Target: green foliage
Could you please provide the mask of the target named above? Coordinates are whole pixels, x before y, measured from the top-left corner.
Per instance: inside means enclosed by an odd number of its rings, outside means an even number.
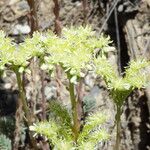
[[[57,121],[58,118],[58,122],[59,120],[61,124],[65,124],[67,126],[71,127],[71,117],[68,111],[63,105],[56,101],[53,101],[49,102],[49,109],[53,116]],[[52,117],[51,115],[50,117]]]
[[[44,53],[44,48],[42,48],[42,44],[41,46],[43,35],[37,32],[34,33],[32,38],[26,38],[24,43],[19,43],[21,44],[17,45],[11,41],[11,39],[6,37],[5,33],[2,30],[0,33],[0,69],[3,69],[5,64],[6,65],[10,67],[10,68],[14,68],[14,66],[18,67],[19,71],[20,72],[22,73],[26,68],[30,62],[30,59],[34,57],[35,56],[40,57],[38,56],[42,56],[46,53]]]
[[[10,39],[5,37],[6,36],[4,32],[2,31],[0,31],[0,69],[4,69],[3,68],[6,63],[8,63],[8,62],[11,58],[11,54],[14,49],[14,48],[13,44],[12,44]]]
[[[6,64],[10,66],[17,66],[21,67],[20,72],[24,71],[24,70],[29,63],[29,61],[32,57],[36,56],[41,58],[41,63],[45,63],[41,67],[46,69],[53,70],[56,64],[60,64],[65,70],[65,71],[69,71],[73,78],[73,82],[79,77],[83,77],[85,74],[87,70],[91,69],[91,64],[93,57],[94,52],[95,54],[95,49],[103,49],[103,52],[108,50],[109,47],[108,44],[111,43],[110,39],[103,36],[97,37],[95,36],[95,32],[89,27],[88,26],[84,28],[82,27],[77,27],[79,28],[71,27],[70,29],[66,28],[63,29],[61,37],[57,37],[55,34],[50,31],[46,33],[42,33],[36,32],[34,33],[32,38],[26,38],[24,43],[18,44],[20,45],[15,45],[9,38],[5,37],[5,33],[1,31],[0,42],[0,64],[1,68]]]
[[[28,122],[30,119],[28,111],[28,107],[25,99],[21,82],[21,73],[26,70],[32,58],[36,57],[40,58],[40,64],[42,69],[46,68],[49,70],[53,70],[55,67],[55,65],[61,65],[64,70],[69,74],[71,83],[77,83],[77,79],[84,76],[87,71],[93,69],[91,65],[95,54],[96,53],[95,49],[103,49],[103,52],[107,52],[109,45],[110,41],[109,37],[105,38],[104,36],[96,37],[95,34],[90,27],[84,27],[86,28],[80,27],[76,28],[72,27],[70,29],[66,28],[63,29],[61,37],[58,37],[51,32],[43,33],[35,32],[32,38],[26,38],[24,43],[17,45],[11,41],[8,37],[6,37],[5,33],[1,31],[0,36],[0,69],[4,69],[4,66],[15,71],[16,75],[17,75],[17,79],[21,94],[21,99],[23,103],[23,106]],[[51,109],[53,110],[53,114],[55,114],[55,119],[50,119],[49,123],[45,122],[39,124],[35,126],[38,132],[47,136],[51,141],[55,145],[53,146],[59,149],[65,146],[67,147],[64,149],[70,149],[74,147],[73,139],[73,135],[72,131],[74,119],[70,117],[67,111],[62,107],[56,103],[51,105]],[[85,134],[91,134],[88,139],[90,143],[91,142],[98,138],[99,140],[103,139],[101,130],[97,130],[96,134],[88,133]],[[91,126],[92,127],[91,131],[94,132],[94,126]],[[61,122],[61,125],[57,124],[56,121]],[[94,118],[98,121],[99,122],[98,118]],[[95,141],[94,144],[99,141]],[[83,135],[82,138],[85,140]],[[91,136],[91,141],[89,140]],[[84,143],[84,141],[80,143]],[[89,132],[90,128],[89,126]]]
[[[101,127],[99,126],[106,122],[106,116],[104,114],[100,114],[98,111],[97,113],[89,115],[86,120],[86,122],[81,133],[80,134],[78,139],[78,143],[79,143],[84,146],[85,143],[87,142],[94,143],[92,144],[93,146],[93,150],[95,146],[99,141],[100,141],[108,139],[108,135],[104,129],[100,129],[99,127]]]
[[[62,66],[62,67],[67,74],[72,88],[70,91],[72,98],[72,105],[76,104],[75,100],[76,100],[74,92],[74,84],[76,84],[79,78],[84,77],[88,70],[95,70],[98,75],[102,76],[106,83],[116,105],[119,111],[120,111],[124,101],[131,92],[136,88],[141,88],[146,85],[147,80],[147,76],[146,71],[142,70],[146,67],[149,66],[149,62],[140,59],[136,61],[131,61],[128,68],[126,68],[124,77],[120,77],[115,70],[111,65],[107,59],[105,55],[109,50],[109,45],[111,42],[109,37],[105,37],[102,35],[99,37],[96,36],[94,31],[88,26],[84,28],[80,27],[76,28],[72,26],[70,29],[66,28],[63,29],[61,37],[57,37],[55,34],[50,31],[43,33],[35,32],[32,38],[26,38],[24,43],[17,45],[12,42],[10,38],[6,37],[5,33],[2,31],[0,31],[0,71],[7,67],[14,70],[16,74],[19,72],[21,73],[26,70],[30,61],[34,57],[38,57],[40,60],[40,64],[42,69],[54,70],[55,66],[58,65]],[[78,137],[77,146],[73,141],[73,135],[72,131],[74,118],[69,115],[67,110],[63,107],[56,103],[52,103],[50,108],[53,112],[53,115],[55,118],[49,120],[49,122],[38,123],[34,126],[31,126],[31,129],[37,132],[46,136],[54,145],[54,149],[62,149],[62,147],[67,150],[76,149],[94,149],[95,145],[100,141],[109,138],[105,131],[98,127],[107,119],[98,113],[92,115],[88,117],[84,126]],[[27,103],[24,103],[24,108],[28,109]],[[98,58],[96,56],[98,51],[100,52]],[[25,99],[23,96],[24,102],[26,102]],[[75,111],[71,114],[73,114],[77,111]]]
[[[45,54],[45,50],[42,44],[46,39],[46,36],[45,38],[44,34],[38,32],[34,32],[33,36],[32,37],[32,38],[29,37],[25,39],[24,43],[23,43],[18,46],[20,46],[20,50],[21,48],[23,52],[24,51],[28,52],[28,56],[32,57],[36,56],[37,57],[41,57]]]
[[[4,135],[2,134],[0,134],[0,149],[3,150],[11,150],[12,148],[11,144],[11,140]]]
[[[116,80],[118,77],[118,76],[114,69],[109,62],[106,57],[97,57],[99,58],[95,58],[94,61],[96,69],[96,73],[101,76],[102,76],[106,83],[107,83],[109,88],[111,88],[111,86],[113,86],[112,82]]]
[[[130,66],[126,68],[126,75],[124,79],[125,79],[125,81],[129,83],[132,87],[132,89],[136,88],[140,89],[142,87],[146,85],[148,74],[148,72],[144,70],[144,69],[150,65],[150,62],[147,61],[143,59],[144,60],[139,59],[136,61],[131,61],[129,65]]]
[[[146,71],[143,71],[150,63],[147,61],[143,59],[143,60],[140,59],[136,61],[131,61],[129,65],[130,66],[126,68],[125,73],[125,77],[122,77],[118,76],[114,69],[105,57],[97,57],[99,58],[94,60],[96,73],[101,76],[102,76],[111,92],[111,94],[115,103],[121,105],[122,105],[124,101],[131,92],[136,88],[140,89],[141,88],[145,85],[148,80],[148,75]]]
[[[81,27],[77,28],[71,27],[70,29],[64,28],[62,32],[62,37],[59,38],[53,35],[50,35],[46,41],[44,43],[45,47],[47,47],[47,51],[50,55],[49,56],[45,56],[45,60],[46,64],[51,66],[55,64],[59,64],[63,67],[65,71],[69,71],[73,78],[72,80],[75,84],[75,80],[79,77],[84,77],[85,74],[87,70],[91,69],[90,65],[93,59],[94,50],[97,48],[106,48],[110,42],[109,38],[104,38],[103,36],[99,37],[96,37],[94,33],[90,27],[86,27],[86,28]]]
[[[6,65],[10,67],[11,68],[13,66],[23,67],[19,70],[20,72],[25,69],[23,68],[26,67],[29,63],[28,61],[31,57],[30,51],[28,51],[20,46],[23,44],[17,45],[16,44],[12,42],[10,38],[4,37],[6,36],[4,32],[1,31],[0,34],[0,69],[4,69],[4,65]]]
[[[30,130],[36,131],[36,132],[41,134],[47,137],[53,145],[59,149],[63,148],[58,146],[61,146],[62,143],[66,143],[63,145],[69,146],[71,141],[71,130],[68,129],[68,130],[65,130],[65,132],[61,132],[64,131],[64,127],[66,128],[64,124],[58,124],[53,120],[49,120],[49,122],[41,122],[33,126],[30,126]]]
[[[58,120],[49,120],[49,122],[41,122],[36,124],[32,126],[30,126],[30,130],[34,131],[37,133],[39,133],[45,136],[53,143],[54,147],[54,149],[61,150],[62,148],[66,150],[77,149],[82,150],[86,149],[89,144],[91,148],[94,149],[94,148],[98,142],[105,140],[107,140],[109,137],[105,130],[100,128],[100,126],[106,122],[106,117],[104,114],[100,114],[99,112],[96,113],[91,115],[87,117],[85,125],[83,126],[83,130],[80,132],[77,144],[76,146],[74,142],[73,141],[73,136],[71,130],[71,126],[70,128],[66,127],[66,124],[59,124],[61,123],[56,121]],[[88,149],[90,150],[89,147]],[[63,111],[62,112],[63,114]]]
[[[103,129],[100,130],[100,132],[98,128],[97,130],[96,130],[92,133],[90,135],[86,140],[83,140],[85,141],[80,143],[82,144],[80,144],[78,149],[81,150],[94,150],[96,146],[98,143],[106,140],[110,138],[109,137],[105,130]]]
[[[116,142],[115,149],[118,150],[120,149],[120,124],[122,111],[122,107],[124,102],[131,92],[136,88],[140,89],[141,88],[145,86],[148,81],[148,72],[144,70],[146,67],[150,65],[150,62],[140,59],[135,61],[131,61],[128,67],[126,68],[125,73],[125,77],[122,77],[118,76],[115,70],[108,61],[105,56],[104,54],[102,57],[98,57],[98,59],[95,58],[94,62],[95,66],[96,73],[101,76],[102,76],[105,81],[107,85],[110,90],[111,95],[116,106],[117,111],[115,119],[117,127],[115,128],[117,129],[116,136]]]

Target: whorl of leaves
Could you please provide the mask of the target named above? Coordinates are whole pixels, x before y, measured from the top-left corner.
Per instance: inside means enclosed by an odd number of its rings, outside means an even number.
[[[60,150],[62,148],[62,144],[64,145],[64,149],[66,147],[70,147],[71,139],[71,131],[69,130],[65,130],[65,132],[61,132],[64,131],[64,127],[66,129],[65,125],[63,124],[59,124],[58,122],[58,124],[53,120],[49,120],[49,122],[42,122],[35,124],[37,125],[31,126],[30,125],[30,130],[45,136],[45,137],[49,139],[56,148]]]
[[[98,142],[103,141],[108,139],[109,137],[105,129],[100,128],[102,124],[104,124],[106,122],[107,118],[105,115],[98,112],[97,112],[94,114],[89,115],[86,119],[86,122],[84,126],[82,131],[79,136],[78,141],[80,149],[81,149],[86,146],[91,144],[92,149],[94,149],[94,148]]]
[[[109,137],[105,130],[100,128],[100,126],[106,122],[106,117],[104,114],[100,114],[99,112],[96,113],[91,115],[87,117],[86,123],[83,128],[84,129],[80,132],[77,145],[74,144],[71,129],[72,128],[68,129],[67,134],[64,134],[64,132],[60,132],[60,131],[64,131],[64,128],[67,129],[66,124],[61,124],[55,120],[55,121],[50,120],[49,122],[41,122],[36,124],[32,126],[30,126],[30,130],[35,131],[33,132],[39,133],[47,137],[55,146],[55,148],[61,150],[59,149],[65,148],[66,150],[77,149],[82,150],[86,149],[86,148],[89,144],[91,148],[94,149],[94,148],[98,142],[105,140],[107,140]]]

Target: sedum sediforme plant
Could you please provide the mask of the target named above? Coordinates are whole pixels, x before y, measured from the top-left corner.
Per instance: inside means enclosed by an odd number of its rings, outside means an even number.
[[[80,27],[78,28],[72,27],[69,29],[65,28],[62,30],[62,34],[61,37],[58,37],[54,35],[54,34],[50,32],[44,35],[45,39],[41,34],[42,41],[40,40],[41,47],[44,48],[45,54],[41,68],[46,69],[52,71],[54,70],[56,65],[60,65],[63,69],[66,74],[67,77],[69,82],[69,86],[68,88],[70,95],[70,100],[72,108],[71,111],[71,123],[69,127],[70,132],[67,132],[72,136],[68,139],[71,139],[71,143],[73,143],[77,146],[75,147],[82,146],[81,142],[85,144],[82,145],[84,145],[89,141],[88,145],[87,146],[91,144],[92,142],[92,138],[93,136],[93,141],[97,139],[97,142],[103,134],[99,133],[98,130],[91,135],[88,140],[88,136],[89,132],[93,130],[95,126],[91,126],[85,125],[85,131],[83,126],[83,133],[85,134],[82,134],[82,127],[80,115],[78,109],[79,105],[79,101],[77,97],[77,92],[75,89],[75,87],[85,75],[88,71],[93,69],[92,67],[94,55],[96,54],[96,50],[103,49],[103,53],[106,53],[109,47],[108,44],[111,43],[110,39],[103,36],[103,35],[99,37],[95,36],[95,32],[93,32],[91,28],[87,26],[86,28]],[[47,131],[45,134],[43,126],[43,130],[41,131],[38,130],[38,126],[43,125],[43,123],[40,123],[37,125],[35,125],[35,131],[42,134],[47,136],[52,142],[55,146],[57,139],[53,140],[47,134],[51,134]],[[53,127],[58,127],[54,129],[58,129],[60,128],[56,123],[52,120],[49,121],[54,123],[51,123],[55,126]],[[49,131],[53,128],[49,122]],[[87,136],[87,139],[84,143],[84,140],[82,139],[86,139],[85,136]],[[94,135],[98,137],[94,139]],[[95,145],[96,141],[91,146]],[[58,145],[62,142],[57,142]],[[61,139],[63,137],[57,136]],[[64,137],[62,139],[66,140]],[[45,123],[44,122],[44,125],[48,123]]]
[[[115,70],[111,65],[105,56],[103,55],[102,57],[98,57],[98,58],[94,60],[96,72],[99,75],[104,79],[109,89],[114,102],[116,106],[117,111],[115,120],[116,120],[117,131],[116,136],[116,141],[115,150],[119,150],[120,148],[120,125],[122,110],[124,102],[126,99],[135,88],[139,89],[144,87],[145,86],[146,86],[148,79],[148,72],[144,70],[144,69],[150,65],[150,62],[147,61],[143,59],[140,59],[135,61],[133,60],[130,62],[128,67],[126,67],[125,71],[125,75],[124,77],[120,77]]]
[[[86,123],[84,124],[81,123],[81,119],[78,110],[79,105],[78,94],[75,87],[85,76],[87,72],[96,69],[96,73],[102,76],[107,84],[117,109],[116,120],[117,128],[116,141],[116,145],[115,149],[118,150],[120,141],[120,118],[122,111],[123,104],[125,100],[132,91],[136,88],[142,88],[146,83],[147,78],[145,73],[142,69],[148,66],[149,62],[141,59],[136,61],[131,61],[125,72],[125,76],[121,77],[115,72],[113,68],[109,63],[105,55],[109,50],[109,43],[111,43],[109,37],[105,37],[102,35],[97,37],[90,27],[84,27],[86,28],[81,27],[75,28],[76,27],[66,28],[62,29],[62,34],[59,38],[50,31],[45,33],[41,33],[35,32],[32,38],[27,38],[24,43],[17,45],[11,42],[10,38],[6,38],[4,32],[1,32],[0,37],[0,68],[2,69],[6,67],[12,70],[16,73],[17,80],[20,93],[21,103],[22,103],[26,118],[27,118],[28,126],[32,124],[31,116],[29,108],[27,104],[25,95],[24,90],[22,84],[22,73],[28,70],[28,66],[32,58],[36,57],[40,59],[40,65],[42,69],[50,70],[50,72],[54,71],[56,65],[60,65],[66,74],[69,82],[68,88],[70,95],[70,100],[72,108],[71,111],[70,119],[60,125],[61,124],[56,123],[55,119],[50,118],[49,122],[38,123],[32,128],[37,132],[47,136],[53,144],[55,149],[59,149],[59,147],[68,146],[64,149],[76,148],[77,149],[86,149],[88,146],[90,150],[95,146],[98,141],[107,138],[106,133],[96,129],[101,122],[102,117],[99,113],[94,114],[86,119]],[[62,110],[57,104],[57,111],[53,111],[56,113]],[[99,56],[97,58],[97,54],[100,50]],[[57,119],[60,121],[66,119]],[[62,117],[58,115],[58,118]]]
[[[32,123],[32,116],[30,113],[30,111],[27,103],[25,94],[23,84],[22,78],[22,74],[24,71],[28,71],[27,66],[28,68],[29,61],[32,57],[32,51],[27,51],[23,46],[23,44],[17,45],[11,41],[12,40],[7,37],[6,37],[5,33],[1,31],[0,38],[0,69],[9,69],[13,71],[16,75],[18,85],[19,93],[20,98],[18,102],[18,108],[21,107],[22,107],[25,114],[27,124],[29,127]],[[33,135],[30,135],[31,141],[33,147],[37,147],[35,145],[35,141],[32,136]]]
[[[74,136],[74,140],[77,144],[77,140],[79,135],[81,124],[81,120],[80,115],[78,111],[79,103],[79,101],[76,96],[75,91],[75,85],[84,77],[88,70],[92,70],[91,63],[92,65],[93,56],[95,52],[95,49],[103,49],[103,51],[107,51],[108,45],[110,42],[109,36],[108,38],[104,38],[103,36],[97,37],[95,36],[95,32],[93,32],[91,28],[87,26],[88,27],[82,28],[84,27],[77,27],[79,28],[72,27],[69,29],[65,28],[62,30],[62,34],[60,38],[52,35],[53,34],[50,34],[50,38],[49,36],[45,42],[44,40],[44,46],[45,46],[47,50],[46,50],[49,55],[44,57],[45,63],[48,66],[52,66],[59,65],[62,67],[66,74],[69,81],[69,88],[70,98],[72,109],[72,117],[73,119],[72,132]]]

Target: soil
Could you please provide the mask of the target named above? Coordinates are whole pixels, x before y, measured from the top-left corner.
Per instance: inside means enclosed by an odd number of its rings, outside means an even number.
[[[115,48],[121,50],[114,53],[109,53],[113,65],[119,64],[117,60],[120,60],[120,72],[123,73],[124,67],[128,65],[128,62],[141,56],[149,58],[150,54],[150,0],[119,0],[116,8],[117,12],[119,34],[117,35],[115,16],[114,11],[110,15],[106,24],[103,29],[103,32],[111,37],[114,42]],[[121,150],[150,150],[150,102],[149,95],[150,91],[148,88],[145,90],[137,90],[132,93],[126,101],[124,105],[124,109],[122,119]],[[28,25],[29,7],[25,0],[20,1],[18,0],[0,0],[0,29],[5,30],[7,34],[17,42],[22,42],[30,30],[30,26]],[[113,127],[115,115],[115,108],[110,98],[104,82],[100,80],[96,80],[94,75],[89,74],[85,82],[86,95],[96,102],[94,109],[99,109],[102,111],[106,111],[109,117],[108,126],[111,130],[109,132],[113,137],[115,129]],[[112,0],[89,0],[88,2],[86,15],[87,19],[87,23],[91,25],[93,29],[97,31],[97,34],[100,34],[103,25],[114,3]],[[81,0],[60,0],[60,18],[62,26],[79,25],[84,24],[84,18],[82,4]],[[54,30],[53,2],[49,0],[36,0],[39,4],[38,11],[38,23],[41,31],[48,29]],[[6,104],[2,103],[4,95],[10,95],[8,103],[5,107],[11,106],[13,100],[16,101],[16,86],[13,79],[13,75],[11,75],[12,80],[8,80],[9,76],[3,78],[3,84],[1,81],[1,88],[0,92],[2,99],[0,96],[0,108],[3,113],[2,107]],[[47,91],[46,95],[48,99],[56,97],[56,83],[52,82],[47,82]],[[114,141],[112,140],[100,147],[100,149],[109,150],[113,149]],[[30,92],[33,90],[31,85],[27,85],[28,92],[27,93],[30,100]],[[3,115],[13,114],[15,105],[12,110],[8,110],[6,114],[0,114]],[[63,87],[64,99],[68,96],[64,88]],[[35,83],[40,80],[38,75],[34,82]],[[37,90],[42,86],[36,84]],[[119,36],[120,46],[117,39]],[[50,91],[52,95],[47,95]],[[68,103],[66,100],[62,103]]]

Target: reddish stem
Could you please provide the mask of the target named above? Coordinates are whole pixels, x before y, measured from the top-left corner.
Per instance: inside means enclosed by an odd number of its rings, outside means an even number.
[[[59,1],[57,0],[53,0],[54,4],[54,9],[53,10],[55,17],[55,29],[54,31],[58,37],[59,35],[60,37],[62,29],[59,15],[60,11]],[[57,89],[57,98],[58,96],[61,100],[61,95],[60,91],[61,89],[61,85],[59,84],[61,75],[62,73],[61,72],[61,68],[58,66],[56,66],[56,75]]]
[[[61,29],[62,31],[61,24],[59,15],[60,11],[60,8],[58,0],[53,0],[54,4],[54,9],[53,10],[55,17],[55,32],[59,37],[61,34]]]
[[[86,25],[87,23],[87,15],[88,11],[87,4],[87,0],[82,0],[83,12],[84,20],[83,21],[83,25]]]
[[[30,35],[31,34],[32,35],[34,31],[38,30],[38,24],[37,9],[37,1],[35,4],[35,0],[27,0],[28,4],[30,8],[29,25],[30,23],[31,29]]]

